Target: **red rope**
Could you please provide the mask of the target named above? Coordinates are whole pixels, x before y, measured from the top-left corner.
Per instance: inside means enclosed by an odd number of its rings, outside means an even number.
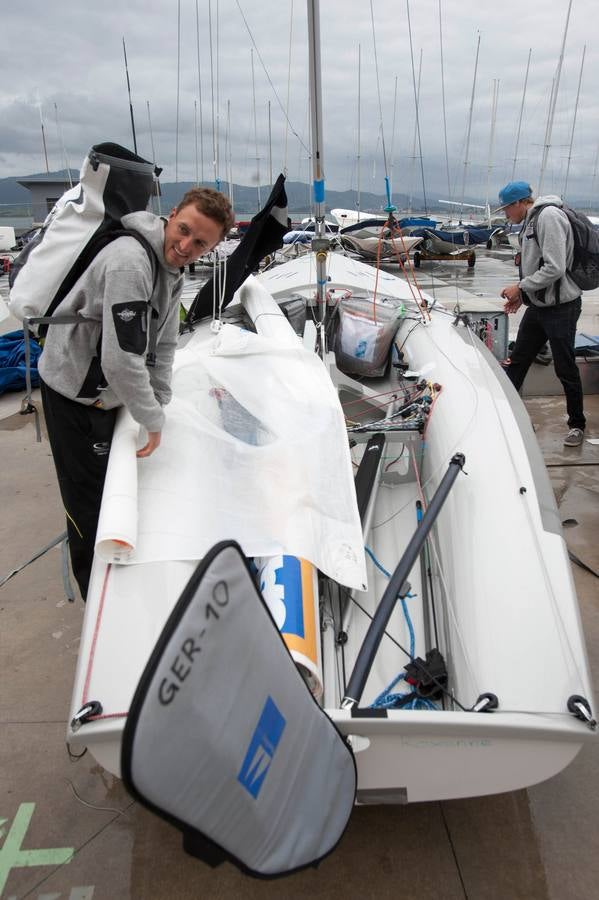
[[[83,693],[82,707],[86,705],[88,701],[88,695],[92,674],[96,649],[104,607],[108,580],[111,572],[112,564],[108,564],[106,568],[101,595],[94,631]],[[118,712],[120,713],[102,714],[95,716],[90,716],[88,720],[93,721],[112,718],[126,717],[128,712]]]

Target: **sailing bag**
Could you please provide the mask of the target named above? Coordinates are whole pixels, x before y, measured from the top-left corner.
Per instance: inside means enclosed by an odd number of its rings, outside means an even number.
[[[97,254],[108,243],[121,235],[130,235],[137,238],[149,254],[153,269],[156,270],[155,255],[148,244],[135,233],[126,231],[121,224],[121,218],[128,213],[145,210],[154,191],[154,177],[162,171],[122,146],[112,143],[104,143],[93,146],[84,161],[80,175],[80,183],[66,192],[56,203],[39,230],[14,261],[9,279],[10,289],[9,308],[18,320],[51,316]]]
[[[251,876],[276,877],[318,862],[335,848],[345,829],[355,801],[356,769],[350,748],[311,694],[294,663],[256,585],[238,544],[229,540],[215,545],[198,565],[168,621],[142,675],[128,714],[122,743],[121,770],[125,786],[138,801],[182,831],[184,850],[214,866],[228,859]]]
[[[533,211],[530,220],[535,241],[539,244],[536,227],[536,222],[541,211],[547,206],[554,205],[565,213],[572,229],[574,245],[572,267],[568,270],[568,274],[581,290],[592,290],[599,287],[599,232],[585,215],[576,211],[565,205],[551,204],[544,204]]]

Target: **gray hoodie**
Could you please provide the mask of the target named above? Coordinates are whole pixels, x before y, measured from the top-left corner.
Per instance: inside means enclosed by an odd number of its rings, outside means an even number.
[[[156,284],[153,291],[153,269],[147,251],[135,238],[127,236],[116,239],[99,253],[57,309],[57,314],[78,314],[92,321],[70,325],[49,326],[39,364],[40,377],[53,389],[64,396],[88,405],[95,404],[107,409],[124,405],[138,423],[151,432],[161,431],[164,421],[163,407],[171,400],[170,380],[179,324],[179,300],[184,280],[178,269],[167,266],[164,256],[164,220],[148,212],[127,214],[122,221],[124,227],[141,234],[152,246],[158,261]],[[150,305],[158,312],[158,329],[155,367],[146,366],[147,333]]]
[[[525,302],[541,307],[572,301],[581,295],[580,289],[566,272],[572,264],[574,244],[572,230],[566,215],[560,208],[563,204],[562,199],[555,195],[547,195],[537,199],[529,209],[520,234],[521,254],[521,278],[519,285],[526,296]],[[534,226],[530,216],[540,208],[541,212],[534,216]]]

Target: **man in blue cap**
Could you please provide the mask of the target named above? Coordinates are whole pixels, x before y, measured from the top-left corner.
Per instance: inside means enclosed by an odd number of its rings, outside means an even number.
[[[574,352],[576,325],[581,312],[581,291],[569,275],[573,257],[574,243],[573,234],[560,197],[549,195],[533,200],[531,186],[525,181],[513,181],[499,191],[500,206],[497,212],[503,211],[510,222],[523,225],[520,232],[520,281],[505,287],[500,294],[506,301],[504,308],[507,313],[514,313],[524,304],[527,308],[520,324],[516,340],[506,372],[516,389],[520,389],[530,366],[546,342],[550,344],[556,373],[565,392],[569,430],[564,439],[564,446],[579,446],[583,440],[586,422],[583,410],[583,390]]]

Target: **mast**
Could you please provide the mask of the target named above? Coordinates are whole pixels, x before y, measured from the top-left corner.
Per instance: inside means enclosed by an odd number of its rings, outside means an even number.
[[[565,179],[563,193],[563,199],[565,199],[567,195],[567,189],[572,152],[577,114],[582,80],[586,49],[586,45],[584,45],[583,50],[578,85],[570,140]]]
[[[312,243],[316,258],[316,269],[317,285],[316,298],[320,316],[320,349],[323,359],[326,352],[326,335],[324,326],[326,315],[326,269],[328,241],[325,237],[324,219],[325,215],[325,182],[322,145],[323,139],[320,43],[319,0],[307,0],[308,22],[309,67],[313,183],[313,190],[315,221],[315,238]]]
[[[594,162],[592,178],[591,183],[591,188],[589,200],[589,211],[592,211],[593,207],[593,203],[595,192],[597,174],[599,163],[599,144],[595,154]]]
[[[549,149],[551,142],[551,138],[560,80],[566,41],[572,4],[572,0],[569,0],[569,3],[560,52],[554,86],[552,92],[549,114],[540,172],[538,191],[539,197],[542,193],[542,190]]]
[[[229,192],[229,198],[232,208],[234,205],[233,186],[232,163],[232,145],[231,136],[230,113],[230,100],[227,100],[227,123],[228,145],[228,170]]]
[[[520,111],[517,131],[511,179],[513,181],[515,177],[515,172],[517,163],[520,135],[527,87],[532,49],[533,48],[529,48],[529,51],[527,63]]]
[[[149,101],[146,101],[147,105],[147,110],[152,156],[152,160],[155,165],[156,159],[152,125],[150,111],[150,105]],[[161,207],[161,200],[159,176],[156,177],[155,194],[157,199],[158,213],[160,215],[162,214]]]
[[[294,0],[291,0],[290,13],[290,31],[289,38],[288,69],[287,92],[285,114],[285,128],[284,143],[283,166],[284,175],[287,175],[287,163],[289,123],[290,92],[291,80],[291,65],[293,22]]]
[[[409,185],[410,183],[410,192],[408,206],[408,214],[411,215],[412,209],[414,182],[414,171],[416,159],[416,146],[418,133],[417,128],[417,121],[415,117],[412,150]],[[416,107],[418,107],[420,94],[423,51],[422,47],[420,53],[417,86],[415,99]]]
[[[177,80],[176,103],[176,130],[175,153],[175,182],[178,183],[178,167],[179,145],[179,122],[180,100],[180,65],[181,43],[181,0],[178,0],[177,7]]]
[[[446,108],[445,91],[444,71],[443,50],[442,15],[441,12],[441,0],[438,0],[439,12],[439,26],[440,48],[441,76],[442,98],[444,133],[444,140],[447,180],[448,194],[448,199],[451,200],[451,190],[447,132]]]
[[[489,200],[490,179],[493,166],[493,152],[495,132],[498,100],[499,88],[499,79],[493,79],[493,87],[491,107],[491,123],[487,172],[486,195],[486,201],[485,205],[489,228],[491,226],[491,218]]]
[[[256,155],[257,186],[258,212],[261,208],[260,172],[260,159],[258,151],[257,122],[255,84],[253,47],[251,53],[252,88],[253,100],[253,109],[254,135]]]
[[[358,98],[357,121],[357,201],[358,221],[360,221],[361,186],[361,46],[359,43],[358,50]]]
[[[218,160],[218,155],[217,138],[215,118],[215,82],[214,69],[213,46],[212,6],[212,0],[209,0],[208,8],[209,20],[210,50],[211,95],[212,138],[213,150],[213,164],[214,180],[216,188],[219,189]]]
[[[428,214],[428,209],[425,180],[420,128],[419,109],[419,88],[417,93],[416,87],[412,34],[409,6],[409,0],[406,0],[407,13],[410,48],[412,75],[415,105],[416,121],[416,132],[418,140],[423,197],[425,214]],[[420,67],[422,63],[422,52],[421,50]]]
[[[196,177],[195,180],[196,187],[199,187],[199,172],[198,149],[198,125],[197,106],[197,102],[198,101],[194,100],[194,128],[195,150],[195,173]]]
[[[471,131],[475,92],[479,53],[480,43],[480,31],[478,37],[476,54],[473,81],[470,105],[468,123],[465,154],[464,169],[463,175],[461,205],[459,218],[461,223],[464,204],[467,169],[469,162],[469,151]]]
[[[196,12],[196,39],[197,61],[198,88],[199,102],[200,147],[200,155],[201,165],[200,172],[202,184],[204,180],[204,150],[203,127],[202,91],[201,82],[200,53],[199,20],[198,0],[196,0],[195,6]]]
[[[44,123],[42,111],[42,105],[41,100],[38,92],[38,103],[37,103],[40,119],[41,132],[43,149],[46,169],[46,173],[50,174],[49,173],[49,166],[48,161],[46,140]]]
[[[73,183],[70,170],[70,167],[63,136],[62,129],[59,122],[58,109],[56,102],[54,102],[55,116],[58,137],[60,144],[65,167],[70,187],[73,188]]]
[[[268,104],[268,124],[269,146],[269,184],[272,188],[273,182],[272,155],[272,141],[271,118],[271,103],[269,99]]]
[[[122,40],[123,44],[124,57],[126,76],[129,105],[131,123],[134,147],[134,151],[137,155],[137,148],[136,135],[132,102],[131,97],[131,92],[127,58],[125,40],[123,36]]]
[[[391,148],[391,163],[390,167],[391,175],[391,199],[392,201],[394,165],[394,155],[396,124],[397,94],[398,78],[396,74],[395,78],[394,91],[393,118]]]
[[[391,202],[391,194],[389,172],[387,162],[386,148],[384,135],[382,105],[380,85],[379,70],[374,17],[373,0],[370,0],[371,25],[373,40],[374,60],[375,66],[380,124],[379,131],[382,148],[385,179],[387,204],[385,208],[390,220],[395,209]]]

